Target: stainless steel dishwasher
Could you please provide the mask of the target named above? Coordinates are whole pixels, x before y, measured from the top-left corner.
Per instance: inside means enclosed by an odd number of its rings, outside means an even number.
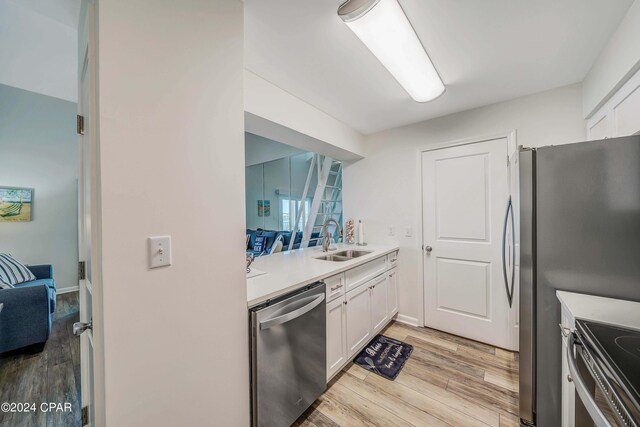
[[[250,310],[251,333],[251,361],[252,425],[268,427],[288,427],[326,390],[326,322],[325,283],[319,282],[295,292],[256,307]]]

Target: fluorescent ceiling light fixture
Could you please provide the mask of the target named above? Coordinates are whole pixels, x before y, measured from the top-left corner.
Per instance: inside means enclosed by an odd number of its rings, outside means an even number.
[[[338,14],[346,24],[371,51],[416,102],[428,102],[440,96],[445,91],[445,87],[436,70],[397,0],[348,0],[338,8]]]

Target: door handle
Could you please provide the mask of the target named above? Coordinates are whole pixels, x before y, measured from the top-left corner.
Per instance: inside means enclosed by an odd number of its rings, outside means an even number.
[[[287,313],[283,315],[259,322],[260,330],[264,330],[290,321],[295,319],[305,314],[313,309],[321,303],[325,297],[324,293],[314,298],[309,304],[307,304],[304,306]]]
[[[80,335],[87,330],[92,330],[92,320],[88,322],[77,322],[73,324],[73,335],[78,336]]]
[[[427,246],[423,249],[428,253],[426,254],[430,254],[432,252],[433,248],[431,246]]]
[[[507,297],[509,304],[510,309],[513,303],[515,279],[515,227],[514,220],[512,199],[510,195],[509,197],[505,214],[503,227],[502,246],[502,259],[503,275]],[[511,220],[511,226],[512,244],[510,248],[511,262],[512,269],[511,270],[511,282],[509,282],[507,270],[505,248],[506,250],[507,225],[510,216]]]

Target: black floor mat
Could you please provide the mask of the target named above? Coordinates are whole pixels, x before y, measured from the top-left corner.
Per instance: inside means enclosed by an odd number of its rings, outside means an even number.
[[[409,344],[382,335],[378,335],[355,357],[354,362],[358,365],[387,379],[394,380],[400,372],[413,350],[413,346]]]

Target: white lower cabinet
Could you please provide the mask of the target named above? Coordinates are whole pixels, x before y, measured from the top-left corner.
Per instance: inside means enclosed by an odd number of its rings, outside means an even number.
[[[349,357],[355,354],[363,344],[370,340],[372,334],[371,325],[371,301],[369,288],[366,284],[346,294],[347,342],[347,350]]]
[[[393,317],[397,313],[399,309],[398,296],[398,273],[397,268],[393,268],[387,272],[388,287],[387,291],[388,299],[387,303],[388,307],[389,318]]]
[[[327,292],[326,317],[327,327],[326,331],[327,371],[327,381],[343,368],[373,337],[377,333],[385,327],[398,310],[398,284],[397,267],[382,272],[366,281],[360,279],[356,286],[349,279],[357,276],[361,278],[367,276],[357,267],[358,271],[352,274],[350,269],[344,273],[345,281],[339,280],[339,275],[325,280],[329,287]],[[382,261],[386,266],[386,256],[365,264],[366,268],[373,272],[373,267],[379,267]],[[342,288],[343,294],[339,294],[337,287],[347,282],[346,291]],[[351,283],[352,287],[347,286]]]
[[[346,323],[346,306],[344,297],[329,302],[326,307],[326,317],[327,327],[326,331],[327,337],[326,345],[327,357],[327,378],[331,377],[340,370],[347,360]]]
[[[346,271],[345,276],[346,292],[348,292],[359,287],[365,283],[384,273],[387,268],[387,257],[381,257]]]
[[[389,318],[388,303],[388,284],[387,275],[382,275],[371,281],[369,287],[371,297],[371,323],[372,331],[374,334],[380,331],[386,324]]]

